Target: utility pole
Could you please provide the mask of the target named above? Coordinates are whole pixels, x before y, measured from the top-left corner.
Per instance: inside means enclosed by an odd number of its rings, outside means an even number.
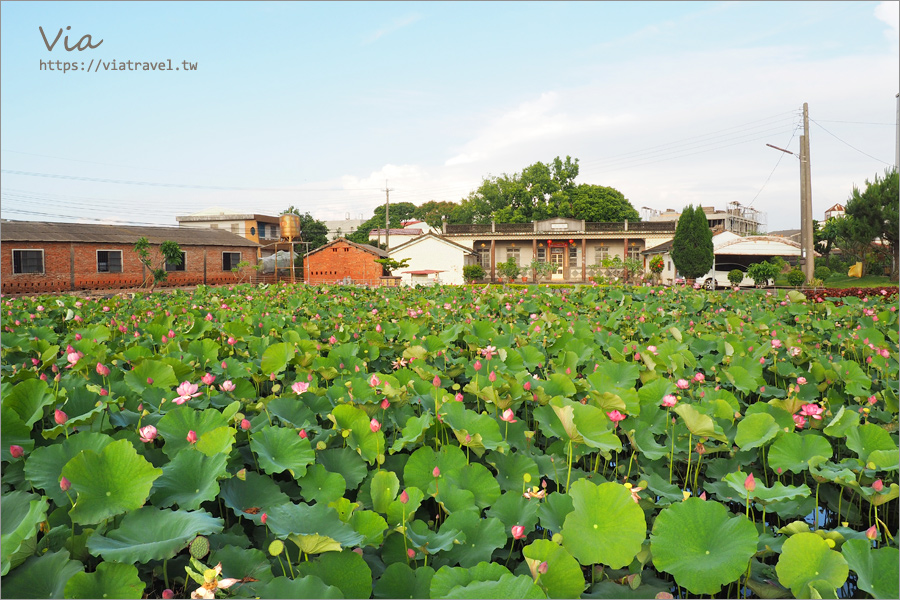
[[[803,116],[804,134],[801,138],[801,190],[805,192],[802,198],[801,223],[802,237],[806,241],[802,245],[802,251],[805,259],[803,270],[807,283],[814,278],[814,241],[812,199],[811,172],[809,133],[808,103],[803,103]]]
[[[895,96],[897,99],[897,115],[895,123],[896,123],[896,137],[895,160],[895,170],[900,170],[900,92]]]
[[[386,227],[386,247],[389,252],[389,248],[390,250],[389,239],[390,226],[389,215],[389,192],[394,190],[388,187],[388,182],[386,179],[386,185],[385,189],[386,197],[385,223]]]

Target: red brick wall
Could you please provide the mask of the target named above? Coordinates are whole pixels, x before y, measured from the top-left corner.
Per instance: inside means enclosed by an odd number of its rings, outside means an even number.
[[[383,270],[382,265],[373,261],[379,257],[373,254],[359,249],[344,242],[338,242],[309,256],[307,260],[308,264],[307,271],[310,284],[331,283],[341,281],[348,276],[353,282],[379,285]]]
[[[134,250],[133,245],[59,242],[35,243],[5,242],[0,249],[0,289],[4,293],[35,293],[69,291],[87,289],[107,289],[137,287],[142,283],[147,275]],[[222,269],[222,252],[240,252],[242,260],[247,260],[252,265],[256,263],[256,252],[254,248],[239,247],[235,248],[212,246],[186,246],[182,248],[186,255],[185,271],[171,271],[164,286],[196,285],[204,282],[204,252],[206,256],[206,269],[205,284],[224,284],[238,282],[233,273]],[[44,274],[13,274],[13,250],[25,250],[41,248],[44,252]],[[98,273],[97,250],[122,252],[122,273]],[[157,246],[151,246],[150,254],[156,262],[158,255]],[[74,250],[74,288],[72,278],[72,256]]]

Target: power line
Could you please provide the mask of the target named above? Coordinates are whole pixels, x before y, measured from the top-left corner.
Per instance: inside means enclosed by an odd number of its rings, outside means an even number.
[[[897,124],[893,123],[871,122],[850,121],[842,120],[829,120],[821,119],[818,121],[825,122],[853,124],[879,125],[894,126]]]
[[[774,167],[760,189],[754,197],[747,206],[749,209],[762,192],[779,166],[781,161],[786,154],[784,153],[780,153],[778,158]],[[790,144],[794,138],[799,127],[798,125],[793,131],[791,137],[789,141],[785,146],[790,146]]]
[[[839,141],[858,152],[872,159],[882,163],[889,166],[894,166],[890,163],[886,162],[871,155],[853,146],[847,142],[837,136],[828,130],[815,120],[810,118],[810,121],[812,121],[827,133]]]

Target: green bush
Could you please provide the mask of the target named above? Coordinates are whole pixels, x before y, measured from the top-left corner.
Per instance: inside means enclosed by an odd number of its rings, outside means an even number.
[[[744,278],[744,273],[738,269],[734,269],[729,272],[727,276],[729,281],[734,286],[738,286]]]
[[[806,280],[804,273],[800,270],[795,268],[789,272],[787,276],[787,280],[790,285],[794,287],[798,287],[804,284]]]
[[[767,285],[770,279],[774,280],[778,273],[778,266],[766,261],[753,264],[748,268],[747,274],[754,282],[757,287]]]
[[[832,274],[832,270],[826,266],[820,266],[815,268],[814,273],[814,277],[823,281],[827,280]]]
[[[467,265],[463,267],[463,274],[464,280],[468,283],[484,278],[486,273],[483,267],[479,264],[475,264],[471,265]]]
[[[498,272],[501,277],[511,279],[515,279],[520,274],[520,267],[510,256],[506,262],[502,262],[497,267]]]

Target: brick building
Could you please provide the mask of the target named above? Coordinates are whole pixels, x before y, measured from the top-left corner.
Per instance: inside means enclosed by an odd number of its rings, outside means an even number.
[[[352,283],[374,285],[380,285],[383,272],[383,266],[374,260],[388,257],[386,252],[373,246],[354,243],[344,238],[339,238],[305,255],[304,272],[308,284],[338,283]]]
[[[167,240],[175,241],[183,251],[182,265],[166,265],[169,275],[165,285],[174,286],[183,285],[236,283],[237,279],[231,269],[243,260],[256,265],[258,244],[225,230],[32,222],[3,220],[0,224],[0,289],[4,293],[38,293],[71,291],[87,289],[106,289],[141,286],[149,274],[132,248],[139,238],[146,237],[151,245],[151,256],[158,257],[158,245]]]

